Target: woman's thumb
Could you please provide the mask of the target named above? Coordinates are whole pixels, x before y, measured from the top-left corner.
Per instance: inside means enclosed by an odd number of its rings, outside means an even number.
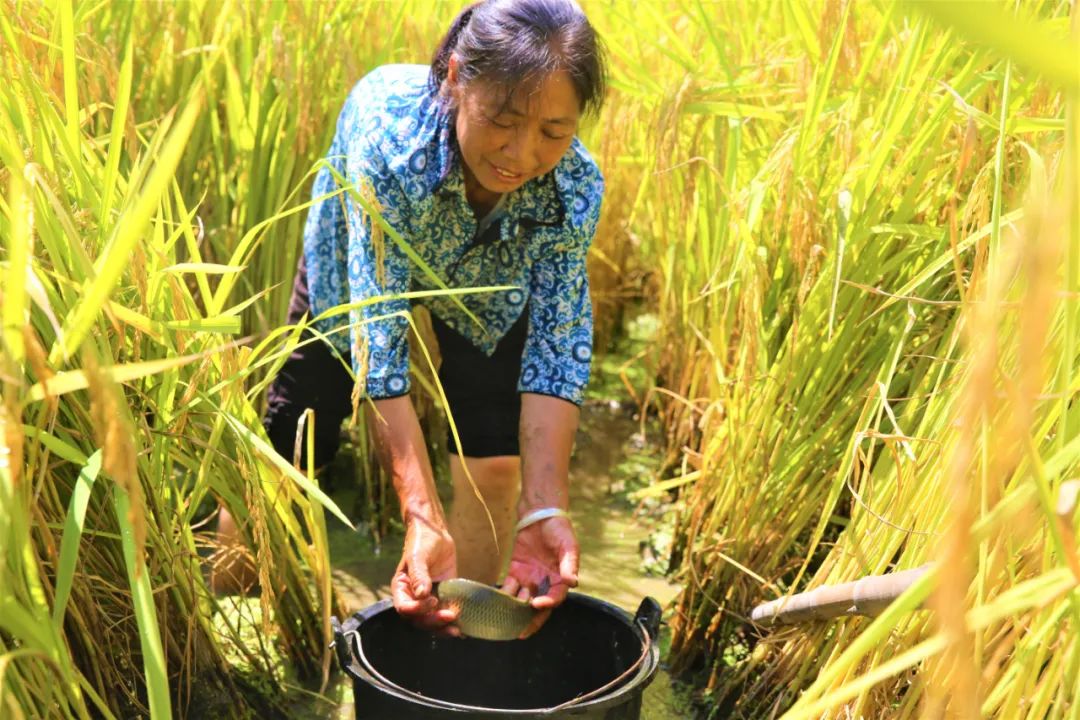
[[[414,598],[418,600],[426,598],[430,593],[432,585],[429,571],[426,562],[414,556],[412,560],[409,564],[409,576]]]
[[[565,583],[574,588],[578,584],[579,554],[578,547],[574,544],[568,544],[563,547],[559,564],[560,575]]]

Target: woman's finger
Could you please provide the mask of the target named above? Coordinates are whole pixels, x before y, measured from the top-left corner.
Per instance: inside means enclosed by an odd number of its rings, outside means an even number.
[[[501,587],[502,591],[512,596],[516,596],[519,589],[520,589],[521,585],[517,578],[512,575],[507,575]]]
[[[408,575],[402,567],[395,574],[391,586],[391,593],[394,606],[397,611],[403,615],[414,615],[423,611],[422,606],[412,595]]]
[[[560,558],[559,567],[560,574],[564,583],[571,587],[576,587],[578,583],[579,559],[579,551],[575,544],[564,547]]]
[[[522,633],[519,637],[519,639],[525,639],[534,634],[540,629],[550,616],[551,612],[550,610],[545,610],[540,612],[539,612],[534,616],[529,625]]]
[[[391,585],[391,593],[394,606],[399,614],[412,617],[433,611],[437,605],[437,600],[430,596],[420,599],[415,597],[412,590],[413,586],[406,568],[402,567],[396,572]]]
[[[558,562],[559,572],[564,582],[571,587],[576,587],[578,580],[580,553],[578,544],[571,529],[565,534],[560,536],[558,543]]]
[[[419,553],[415,553],[408,565],[409,575],[409,579],[413,596],[419,600],[429,597],[431,592],[432,584],[426,561],[419,557]]]
[[[433,631],[435,635],[444,638],[459,638],[463,637],[460,628],[451,624],[447,624]]]
[[[425,630],[434,631],[438,631],[447,628],[452,620],[447,620],[440,610],[435,612],[431,612],[410,618],[413,625]]]
[[[440,607],[428,614],[432,619],[440,624],[449,624],[455,622],[459,615],[459,610],[451,607]]]
[[[566,599],[568,592],[568,585],[558,582],[551,586],[546,594],[537,596],[531,600],[532,607],[538,610],[549,610],[561,604]]]

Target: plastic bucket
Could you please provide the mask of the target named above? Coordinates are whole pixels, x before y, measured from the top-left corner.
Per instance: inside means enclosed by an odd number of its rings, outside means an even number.
[[[335,646],[340,665],[352,679],[357,720],[434,720],[440,718],[540,718],[567,717],[612,720],[637,720],[640,716],[642,694],[656,672],[660,654],[656,642],[661,609],[654,599],[645,597],[634,617],[610,603],[573,592],[536,634],[526,640],[505,642],[435,637],[400,618],[387,599],[356,613],[343,624],[334,619]]]

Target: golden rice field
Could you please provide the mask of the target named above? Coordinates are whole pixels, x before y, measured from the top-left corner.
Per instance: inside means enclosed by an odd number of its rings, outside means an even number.
[[[611,87],[602,115],[582,130],[607,179],[604,216],[589,260],[601,348],[640,310],[657,315],[659,334],[633,363],[626,393],[663,423],[667,453],[650,493],[678,499],[670,572],[683,588],[671,612],[673,669],[697,686],[703,716],[742,718],[1080,718],[1080,558],[1069,481],[1080,476],[1080,21],[1068,0],[897,2],[885,0],[582,0],[610,52]],[[225,697],[236,716],[272,713],[282,657],[301,678],[337,673],[327,649],[332,600],[325,528],[346,518],[310,478],[270,450],[259,423],[264,386],[298,340],[300,328],[282,327],[312,177],[346,92],[367,70],[386,62],[425,62],[460,3],[423,0],[97,2],[0,0],[0,267],[3,327],[0,383],[0,718],[200,717],[206,696]],[[848,617],[774,629],[750,623],[753,605],[805,589],[928,564],[933,568],[877,618]],[[205,582],[206,524],[219,500],[243,522],[259,574],[263,645],[248,643]]]

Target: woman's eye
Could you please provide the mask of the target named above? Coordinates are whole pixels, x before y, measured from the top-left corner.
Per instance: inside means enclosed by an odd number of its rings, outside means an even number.
[[[544,134],[548,139],[555,140],[557,141],[566,139],[569,135],[563,135],[555,134],[545,131]]]
[[[495,118],[488,118],[489,122],[496,127],[503,129],[509,129],[513,127],[512,123],[508,123],[502,122]]]

